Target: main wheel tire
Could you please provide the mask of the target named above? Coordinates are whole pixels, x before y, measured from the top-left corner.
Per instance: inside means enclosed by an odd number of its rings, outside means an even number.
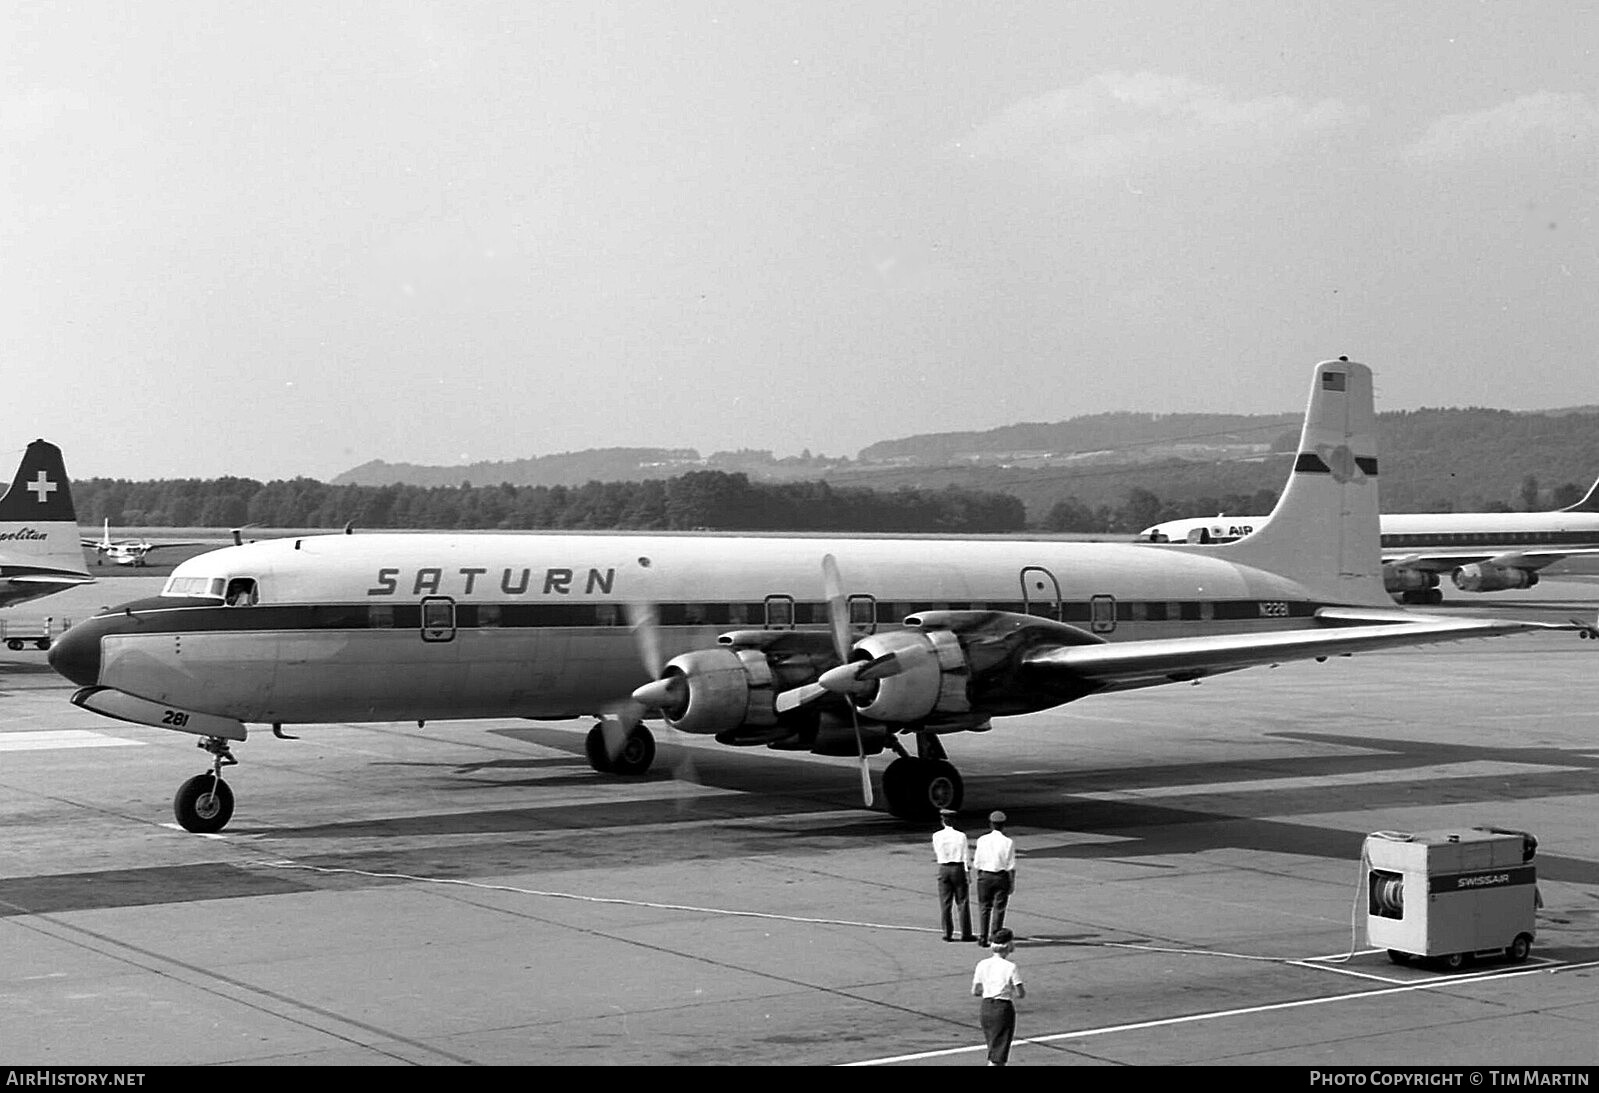
[[[7,644],[8,648],[14,651],[19,651],[23,649],[23,641],[16,639],[8,639]]]
[[[896,759],[885,771],[882,784],[889,810],[893,814],[906,820],[924,820],[936,815],[941,808],[958,809],[963,799],[963,781],[954,766],[946,761],[915,758]]]
[[[656,752],[656,746],[651,732],[647,728],[638,727],[631,732],[624,742],[621,751],[612,761],[612,771],[617,774],[628,776],[637,776],[645,774],[653,762]]]
[[[174,798],[174,813],[178,823],[186,830],[196,833],[214,833],[221,830],[230,819],[234,808],[234,797],[226,782],[208,772],[189,779],[180,786]]]
[[[1531,952],[1532,938],[1526,934],[1519,934],[1505,950],[1505,956],[1511,963],[1520,963],[1525,961]]]
[[[585,738],[585,754],[592,769],[600,773],[612,773],[613,769],[604,737],[603,729],[599,726],[595,726],[587,734]]]

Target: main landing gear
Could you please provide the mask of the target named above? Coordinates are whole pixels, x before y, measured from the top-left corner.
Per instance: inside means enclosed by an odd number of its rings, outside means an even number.
[[[941,808],[958,809],[963,801],[964,788],[960,773],[949,761],[936,735],[932,733],[917,733],[918,757],[911,757],[893,736],[888,737],[888,745],[900,755],[884,771],[882,785],[890,813],[903,819],[924,820],[937,815]]]
[[[647,772],[655,757],[656,747],[653,735],[645,726],[638,725],[628,731],[615,755],[611,754],[613,746],[607,739],[605,722],[600,722],[590,730],[585,739],[585,753],[591,767],[597,772],[633,776],[641,775]],[[612,727],[613,733],[619,729]]]
[[[215,833],[225,826],[233,813],[234,801],[231,789],[221,778],[220,771],[223,765],[235,765],[237,761],[230,752],[228,741],[219,737],[204,737],[196,744],[214,757],[212,771],[190,778],[180,786],[174,798],[174,811],[176,820],[185,830],[196,833]]]

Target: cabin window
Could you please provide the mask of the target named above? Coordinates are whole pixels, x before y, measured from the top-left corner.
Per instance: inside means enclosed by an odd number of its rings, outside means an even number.
[[[870,595],[852,595],[848,601],[848,611],[851,628],[854,633],[861,636],[873,634],[876,626],[876,600]]]
[[[481,628],[493,628],[501,626],[501,606],[497,604],[479,604],[477,610],[477,626]]]
[[[741,602],[728,604],[728,620],[730,625],[742,626],[748,624],[750,612],[747,604]]]
[[[456,624],[454,600],[448,597],[424,597],[421,603],[421,625],[423,641],[436,642],[450,641],[454,636]]]
[[[227,583],[225,597],[225,602],[228,606],[243,607],[254,605],[258,599],[257,583],[254,578],[241,577],[230,579]]]
[[[1115,597],[1107,595],[1096,595],[1091,599],[1090,608],[1091,630],[1096,633],[1106,633],[1114,630],[1116,623]]]
[[[792,629],[794,625],[794,602],[791,597],[783,596],[770,596],[765,599],[766,617],[766,628],[771,629]]]
[[[393,606],[386,604],[382,605],[372,605],[368,607],[368,627],[372,629],[385,629],[392,628],[395,624],[395,612]]]

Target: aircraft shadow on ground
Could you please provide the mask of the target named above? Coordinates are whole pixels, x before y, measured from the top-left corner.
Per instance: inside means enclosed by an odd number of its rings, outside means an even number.
[[[1013,832],[1107,835],[1118,841],[1031,849],[1031,857],[1132,859],[1219,849],[1241,849],[1357,861],[1367,831],[1295,823],[1283,817],[1374,809],[1482,804],[1489,824],[1492,804],[1590,793],[1599,759],[1583,752],[1541,747],[1493,747],[1317,733],[1283,733],[1282,738],[1363,749],[1359,754],[967,777],[964,812],[977,820],[993,807],[1007,811]],[[537,805],[262,829],[276,838],[383,837],[472,834],[533,835],[554,830],[616,830],[667,823],[715,821],[721,839],[704,840],[713,856],[722,844],[727,854],[761,852],[822,839],[923,838],[930,825],[900,820],[879,810],[820,822],[815,813],[861,809],[852,766],[799,761],[760,749],[691,749],[662,744],[655,769],[635,782],[653,785],[681,781],[687,792],[674,798]],[[415,764],[449,771],[427,787],[429,792],[483,791],[485,785],[502,786],[524,804],[528,789],[580,786],[600,780],[581,757],[582,736],[567,730],[523,727],[495,731],[527,742],[574,752],[572,758],[508,759],[466,764]],[[1545,853],[1538,857],[1541,877],[1599,885],[1599,862]],[[1525,765],[1525,771],[1395,780],[1394,772],[1470,762]],[[1180,787],[1195,786],[1195,794],[1175,800],[1110,800],[1083,795]],[[500,781],[483,775],[498,771],[549,771],[550,775]],[[1250,787],[1253,782],[1307,778],[1306,785]],[[751,821],[747,837],[733,837],[739,821]],[[734,792],[696,795],[692,785]],[[1317,786],[1314,778],[1341,775],[1336,784]],[[1350,782],[1364,772],[1374,776],[1370,783]],[[883,761],[873,761],[878,779]]]

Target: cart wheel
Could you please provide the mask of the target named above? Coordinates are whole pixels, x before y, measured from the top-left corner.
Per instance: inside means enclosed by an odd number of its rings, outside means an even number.
[[[1532,940],[1528,934],[1519,934],[1505,950],[1505,956],[1510,962],[1517,963],[1525,961],[1530,953]]]
[[[1438,958],[1438,964],[1443,970],[1452,972],[1460,970],[1465,967],[1469,957],[1464,953],[1452,953]]]
[[[1410,964],[1412,958],[1412,954],[1398,950],[1392,949],[1388,949],[1387,954],[1391,962],[1397,965],[1406,965]]]

